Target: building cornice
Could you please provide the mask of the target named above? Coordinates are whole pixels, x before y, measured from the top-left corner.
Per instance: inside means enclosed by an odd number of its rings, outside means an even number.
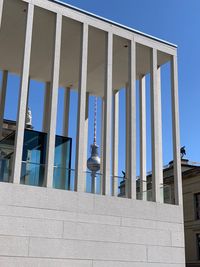
[[[174,48],[175,48],[179,47],[175,44],[159,38],[153,36],[140,31],[136,30],[132,28],[116,22],[103,17],[90,12],[84,10],[76,7],[72,5],[71,5],[59,0],[47,0],[54,3],[56,3],[65,7],[72,9],[81,13],[89,16],[95,18],[113,25],[129,31],[140,35],[151,39],[170,46]]]

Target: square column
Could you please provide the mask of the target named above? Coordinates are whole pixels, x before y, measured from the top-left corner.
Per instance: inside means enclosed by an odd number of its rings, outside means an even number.
[[[49,125],[48,129],[47,148],[46,156],[45,177],[45,182],[47,187],[52,187],[53,183],[54,164],[55,144],[56,127],[57,113],[57,104],[58,96],[59,82],[60,60],[61,41],[62,25],[62,15],[58,14],[56,16],[55,45],[54,48],[54,54],[53,65],[52,74],[51,93],[49,111]]]
[[[27,97],[26,108],[26,112],[25,125],[25,129],[27,126],[26,121],[27,123],[27,118],[29,106],[28,107],[29,102],[28,104],[29,100],[30,88],[30,83],[31,79],[29,75],[28,84],[28,88]]]
[[[15,146],[13,160],[12,177],[13,183],[15,183],[19,184],[20,182],[21,169],[22,159],[23,141],[24,139],[24,131],[26,115],[27,100],[28,92],[29,78],[30,58],[31,54],[32,34],[33,25],[34,9],[34,5],[33,5],[29,3],[28,6],[27,20],[26,29],[25,45],[24,50],[24,54],[21,80],[19,101],[18,108],[17,122],[16,129],[15,142]]]
[[[162,171],[160,177],[160,202],[163,203],[164,201],[164,188],[163,171],[163,163],[162,146],[162,112],[161,89],[161,68],[159,65],[157,68],[157,91],[158,103],[157,110],[158,114],[159,132],[159,137],[158,141],[160,145],[161,154],[160,157],[160,166],[162,167]]]
[[[100,153],[101,157],[100,155],[101,160],[100,173],[103,174],[103,149],[104,145],[103,147],[104,137],[104,97],[102,97],[101,102],[102,100],[101,105],[101,149]]]
[[[102,97],[101,102],[102,100],[101,105],[101,142],[100,157],[101,160],[100,165],[100,171],[101,175],[100,180],[100,194],[102,194],[102,189],[103,173],[103,166],[104,158],[103,160],[104,152],[103,154],[104,148],[104,108],[105,104],[104,101],[104,97]]]
[[[129,69],[128,76],[129,74],[128,81],[128,96],[127,103],[129,111],[127,112],[128,114],[128,134],[127,136],[128,140],[126,140],[127,144],[127,157],[128,163],[127,168],[128,168],[127,172],[126,193],[128,198],[136,199],[136,44],[134,40],[131,40],[129,46]]]
[[[70,99],[71,89],[72,88],[68,87],[64,89],[64,101],[63,118],[63,122],[62,135],[66,137],[68,137],[69,133],[69,122],[70,104]],[[64,145],[62,147],[62,164],[61,175],[60,188],[70,190],[70,180],[68,176],[67,186],[66,183],[66,173],[70,172],[66,165],[67,147],[68,146]]]
[[[119,135],[119,91],[116,91],[116,89],[113,93],[113,132],[112,130],[113,135],[112,139],[113,143],[112,154],[113,152],[112,161],[112,169],[113,173],[112,182],[112,194],[113,196],[117,196],[118,190],[118,153]]]
[[[85,139],[85,116],[86,98],[87,76],[88,53],[88,24],[84,23],[83,25],[82,40],[82,51],[81,60],[80,81],[79,85],[78,102],[78,110],[77,129],[76,150],[76,157],[75,178],[75,191],[79,191],[84,192],[86,183],[85,176],[83,171],[84,165],[83,160],[84,162],[85,147],[84,143]]]
[[[63,119],[63,126],[62,133],[63,131],[63,136],[66,136],[67,137],[69,133],[69,120],[70,104],[70,91],[71,91],[70,87],[66,87],[68,88],[65,88],[64,95],[64,102]]]
[[[179,112],[178,91],[178,71],[177,60],[177,56],[172,56],[171,63],[171,87],[172,107],[172,115],[173,143],[173,152],[174,172],[174,184],[175,200],[175,204],[178,205],[183,205],[182,186],[181,162],[180,151],[180,135],[179,116]]]
[[[88,125],[89,109],[89,92],[86,92],[86,97],[85,114],[85,119],[84,136],[85,140],[84,141],[84,153],[83,157],[84,155],[83,162],[83,171],[87,171],[87,156],[88,140]]]
[[[129,85],[130,84],[126,83],[125,100],[126,98],[125,102],[126,108],[125,108],[126,126],[126,133],[125,137],[126,143],[125,142],[126,146],[125,165],[125,176],[126,180],[125,181],[125,193],[126,197],[128,197],[129,191],[129,184],[128,177],[130,177],[129,168],[129,150],[130,132],[129,123],[130,119],[129,112],[130,112],[129,101],[129,95],[130,91],[129,89]]]
[[[110,195],[111,193],[111,168],[110,164],[111,154],[111,124],[112,102],[112,86],[113,64],[113,34],[110,32],[108,32],[107,39],[107,48],[106,77],[105,82],[104,101],[104,131],[103,152],[103,167],[102,188],[102,194],[105,195]]]
[[[50,82],[46,82],[45,88],[44,99],[43,117],[43,132],[48,132],[49,122],[49,107],[51,92],[51,84]]]
[[[8,71],[3,71],[2,83],[1,87],[0,104],[0,140],[2,137],[2,132],[4,116],[5,107],[6,95],[7,85],[8,75]]]
[[[145,76],[141,76],[139,80],[139,93],[140,109],[139,114],[140,112],[140,189],[141,199],[143,200],[147,200],[147,187],[146,168],[146,81]]]
[[[158,202],[162,202],[161,195],[161,185],[160,181],[163,181],[163,172],[162,149],[162,129],[161,106],[161,97],[160,86],[158,86],[160,78],[160,70],[158,69],[157,60],[157,50],[152,48],[151,57],[151,112],[151,120],[152,126],[151,124],[152,136],[152,197],[153,201]]]

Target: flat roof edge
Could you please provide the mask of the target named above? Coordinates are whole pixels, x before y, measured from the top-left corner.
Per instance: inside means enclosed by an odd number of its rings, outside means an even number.
[[[47,0],[61,5],[63,5],[62,6],[70,8],[74,10],[90,16],[101,20],[105,22],[110,23],[114,25],[124,29],[132,32],[135,33],[139,34],[143,36],[162,43],[170,46],[175,48],[179,47],[177,45],[159,38],[153,36],[142,32],[134,29],[130,27],[124,25],[113,21],[100,16],[84,10],[69,4],[61,1],[59,0]]]

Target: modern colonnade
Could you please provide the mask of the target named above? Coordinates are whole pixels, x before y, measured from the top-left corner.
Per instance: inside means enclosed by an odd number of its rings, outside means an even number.
[[[117,184],[115,178],[111,184],[110,176],[118,176],[118,148],[119,108],[119,89],[113,88],[113,44],[114,36],[119,36],[128,40],[128,72],[126,84],[123,85],[126,87],[126,179],[126,197],[136,199],[136,85],[136,80],[139,79],[140,97],[140,180],[142,191],[146,191],[146,132],[145,73],[138,73],[137,66],[137,45],[148,46],[150,53],[151,99],[152,146],[152,184],[153,200],[157,202],[162,202],[160,191],[160,186],[163,182],[162,164],[162,136],[161,101],[161,82],[160,67],[158,63],[158,53],[166,53],[169,57],[171,65],[171,81],[172,103],[174,173],[175,203],[182,206],[182,187],[180,163],[180,148],[178,102],[178,88],[177,59],[176,48],[161,41],[152,39],[139,33],[131,31],[101,20],[89,16],[47,1],[26,0],[28,6],[21,81],[17,123],[15,143],[15,148],[12,175],[13,183],[20,184],[21,158],[23,147],[23,135],[25,123],[29,82],[32,39],[33,26],[34,20],[34,11],[36,6],[55,12],[53,4],[57,6],[52,73],[52,77],[51,82],[46,82],[46,88],[43,123],[43,130],[48,132],[48,136],[45,173],[45,186],[52,187],[53,182],[54,158],[57,110],[59,79],[61,55],[61,46],[63,18],[66,16],[82,23],[81,53],[80,62],[80,75],[78,87],[78,111],[77,128],[75,178],[75,191],[84,192],[85,188],[84,172],[86,168],[86,161],[88,121],[88,105],[89,93],[87,90],[88,68],[88,52],[89,48],[88,43],[90,27],[95,27],[105,32],[106,36],[105,76],[102,105],[102,164],[101,168],[102,174],[102,195],[115,195],[117,190]],[[71,88],[67,87],[65,91],[65,102],[63,126],[63,135],[67,136],[69,124],[69,110],[70,92]],[[5,95],[7,76],[7,71],[4,71],[2,84],[0,114],[0,125],[2,125],[5,100]],[[3,5],[6,0],[0,2],[0,23],[2,18]]]

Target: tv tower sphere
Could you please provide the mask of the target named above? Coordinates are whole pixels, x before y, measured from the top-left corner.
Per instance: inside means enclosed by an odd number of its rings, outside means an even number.
[[[95,143],[91,145],[91,156],[92,157],[88,158],[87,163],[87,167],[90,171],[95,172],[99,171],[100,169],[100,157],[98,155],[98,145],[96,145]]]

